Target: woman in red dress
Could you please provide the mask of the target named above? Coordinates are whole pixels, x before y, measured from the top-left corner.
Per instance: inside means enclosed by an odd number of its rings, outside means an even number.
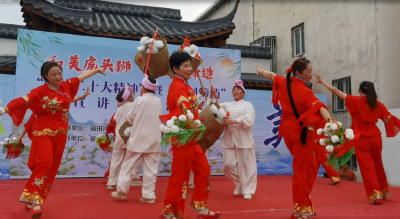
[[[276,105],[280,103],[283,113],[281,117],[282,121],[279,130],[279,135],[282,136],[290,152],[293,156],[293,170],[294,174],[292,180],[293,206],[293,212],[291,218],[307,218],[306,215],[315,215],[314,209],[310,197],[310,195],[315,177],[313,177],[315,170],[313,163],[314,141],[313,136],[317,125],[325,121],[329,121],[331,117],[324,104],[316,98],[311,90],[304,84],[312,80],[312,66],[308,60],[304,58],[300,58],[295,61],[290,69],[287,70],[287,77],[285,78],[272,72],[263,71],[260,66],[256,65],[257,75],[273,81],[273,86],[272,103]]]
[[[74,99],[78,91],[80,82],[98,73],[105,75],[103,70],[97,69],[88,71],[81,73],[78,77],[72,78],[63,82],[63,77],[62,68],[55,62],[46,62],[42,65],[41,74],[46,83],[32,90],[25,96],[12,101],[4,108],[5,112],[9,114],[16,126],[19,126],[23,120],[27,109],[31,109],[37,117],[32,126],[32,146],[36,148],[35,161],[31,177],[28,181],[20,199],[20,201],[32,206],[31,210],[31,217],[36,219],[42,217],[41,207],[49,193],[61,161],[67,139],[69,110],[70,104]]]
[[[385,124],[386,133],[387,137],[395,137],[400,130],[400,120],[391,114],[383,104],[377,100],[377,95],[373,83],[368,81],[364,81],[360,84],[359,89],[360,96],[353,96],[342,92],[336,88],[328,84],[321,79],[320,75],[316,75],[317,80],[316,82],[323,85],[334,94],[345,101],[345,105],[352,118],[352,129],[358,131],[360,134],[360,140],[356,143],[355,152],[360,169],[367,197],[370,202],[378,205],[382,204],[382,199],[385,200],[391,193],[388,187],[387,180],[382,161],[382,142],[381,133],[379,129],[376,125],[378,119],[381,119]]]

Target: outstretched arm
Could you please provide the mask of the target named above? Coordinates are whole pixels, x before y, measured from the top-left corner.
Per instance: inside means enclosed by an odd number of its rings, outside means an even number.
[[[315,82],[323,85],[324,86],[330,91],[337,96],[343,100],[346,100],[347,94],[341,91],[335,87],[331,85],[328,84],[322,80],[320,75],[318,74],[316,74],[317,81],[315,81]]]
[[[78,78],[81,82],[86,79],[91,77],[98,73],[102,74],[102,75],[106,76],[106,75],[102,69],[96,69],[92,70],[86,71],[82,73],[78,76]]]
[[[89,95],[90,95],[89,91],[89,87],[87,87],[85,94],[81,96],[77,97],[76,96],[72,102],[73,103],[78,101],[88,96]]]
[[[267,79],[272,80],[273,80],[276,74],[275,73],[263,70],[261,68],[258,64],[256,64],[257,76],[261,76]]]

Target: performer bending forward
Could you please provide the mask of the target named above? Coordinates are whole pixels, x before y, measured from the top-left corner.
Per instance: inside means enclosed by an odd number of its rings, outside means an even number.
[[[41,75],[46,83],[32,90],[24,97],[13,100],[4,108],[6,113],[8,113],[16,126],[19,126],[23,120],[27,109],[31,109],[37,117],[32,126],[32,145],[35,149],[36,162],[33,171],[19,200],[31,206],[31,217],[36,219],[41,217],[42,214],[40,206],[44,203],[49,193],[58,170],[62,157],[67,139],[69,110],[70,104],[74,99],[78,91],[80,82],[98,73],[105,75],[103,70],[97,69],[84,72],[77,77],[68,80],[63,82],[63,76],[62,69],[57,62],[45,62],[41,68]]]
[[[194,192],[190,206],[195,210],[199,212],[197,218],[200,219],[215,219],[220,217],[221,212],[212,212],[208,210],[208,200],[210,185],[210,167],[207,159],[204,153],[196,141],[193,141],[179,147],[176,144],[172,143],[173,162],[172,163],[171,173],[164,202],[164,207],[160,219],[183,218],[185,207],[185,202],[188,186],[190,171],[193,170],[195,187]],[[197,102],[197,98],[193,89],[189,86],[188,81],[193,73],[193,69],[191,63],[191,56],[183,52],[174,52],[169,59],[170,66],[175,75],[168,91],[167,104],[169,112],[173,112],[179,109],[181,105],[185,105],[186,109],[191,110],[194,116],[194,120],[198,120]]]
[[[143,159],[143,178],[142,197],[139,202],[146,203],[155,203],[156,196],[154,192],[156,183],[161,149],[161,131],[159,130],[160,122],[159,117],[162,111],[162,107],[161,100],[153,94],[157,88],[157,81],[152,78],[148,78],[146,74],[142,82],[142,89],[143,96],[137,98],[134,102],[129,111],[125,116],[127,121],[132,125],[132,130],[127,145],[127,150],[126,155],[122,163],[121,170],[118,178],[117,191],[112,193],[112,196],[118,198],[125,199],[128,193],[131,179],[131,174],[139,159]]]
[[[221,140],[221,147],[223,147],[223,161],[224,167],[223,169],[225,176],[232,180],[236,187],[234,191],[234,195],[244,194],[244,199],[252,199],[252,197],[255,193],[257,185],[257,166],[254,148],[255,144],[252,134],[252,127],[254,126],[255,118],[255,113],[252,103],[243,100],[245,93],[245,89],[242,81],[238,80],[234,83],[232,93],[235,101],[219,104],[227,112],[229,112],[229,118],[224,121],[225,128],[225,132]],[[237,164],[239,168],[235,168]]]
[[[330,120],[330,115],[324,104],[315,97],[313,93],[304,83],[310,82],[312,78],[312,67],[309,61],[304,58],[300,58],[293,63],[292,68],[287,70],[287,79],[272,72],[264,71],[256,64],[257,74],[273,81],[273,87],[272,102],[274,105],[281,104],[283,114],[281,117],[282,121],[279,130],[279,135],[283,135],[284,140],[289,150],[293,156],[293,170],[294,174],[292,180],[293,204],[293,209],[292,218],[308,218],[302,215],[315,215],[314,210],[310,196],[314,180],[313,176],[315,169],[309,167],[312,166],[314,147],[314,142],[312,138],[314,124],[320,123],[323,118],[327,121]],[[290,76],[293,72],[293,77]]]
[[[386,133],[387,137],[395,137],[400,130],[400,122],[398,118],[392,115],[382,103],[377,100],[377,95],[373,83],[368,81],[364,81],[360,84],[359,89],[360,97],[350,95],[344,93],[323,81],[319,75],[316,75],[317,83],[321,83],[323,85],[334,94],[345,101],[346,107],[352,118],[352,129],[357,130],[360,134],[360,140],[356,143],[355,152],[360,169],[367,197],[370,202],[378,205],[382,204],[382,199],[385,200],[391,193],[388,187],[387,180],[382,161],[382,142],[381,133],[379,129],[376,125],[378,119],[381,119],[385,123]]]

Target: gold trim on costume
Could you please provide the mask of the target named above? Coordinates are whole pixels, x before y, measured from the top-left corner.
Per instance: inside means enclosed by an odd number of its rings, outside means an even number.
[[[373,202],[377,199],[383,199],[382,193],[380,191],[374,190],[372,196],[371,194],[368,198],[370,202]]]
[[[308,129],[313,132],[314,132],[314,125],[312,126],[308,126]]]
[[[318,102],[321,100],[316,100],[318,101],[313,102],[312,106],[313,106]]]
[[[338,177],[331,177],[332,182],[339,182],[340,180],[340,178]]]
[[[171,204],[167,204],[169,205],[165,205],[162,212],[163,212],[162,214],[166,215],[170,215],[174,216],[174,213],[173,208]]]
[[[181,95],[178,99],[177,101],[177,105],[181,104],[180,103],[185,101],[189,103],[189,101],[185,96]]]
[[[385,197],[392,195],[391,194],[391,190],[390,192],[389,188],[384,188],[386,189],[382,189],[382,196]]]
[[[208,205],[207,201],[192,201],[191,206],[193,209],[198,210],[203,210],[208,209]]]
[[[187,191],[187,186],[186,182],[183,183],[182,192],[182,199],[186,199]]]
[[[22,97],[27,103],[28,108],[29,106],[29,97],[26,95]]]
[[[32,132],[34,136],[47,136],[56,137],[57,135],[62,134],[67,135],[68,130],[63,128],[60,128],[54,131],[48,128],[46,128],[41,131],[37,130],[35,130]]]
[[[37,205],[42,205],[44,201],[44,200],[38,192],[36,190],[33,194],[27,191],[25,188],[20,198],[20,201],[23,202],[28,202]]]
[[[297,214],[301,214],[314,215],[314,210],[313,206],[299,206],[298,203],[294,203],[293,206],[293,213]]]

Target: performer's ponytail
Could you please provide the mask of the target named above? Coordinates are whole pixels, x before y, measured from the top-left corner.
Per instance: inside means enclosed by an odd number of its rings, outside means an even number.
[[[291,85],[291,73],[296,74],[294,73],[299,72],[301,75],[303,72],[307,67],[308,63],[310,63],[310,61],[304,58],[298,58],[293,64],[291,68],[286,71],[287,75],[286,79],[287,83],[287,89],[289,98],[294,114],[297,119],[300,117],[295,106],[294,101],[292,95],[291,88],[290,83]],[[307,127],[303,127],[300,139],[302,144],[305,145],[307,138]],[[303,124],[304,123],[300,122],[300,125],[303,126]]]
[[[359,90],[366,95],[368,104],[372,110],[376,109],[377,105],[377,95],[374,86],[375,85],[371,82],[367,81],[363,81],[360,85]]]

